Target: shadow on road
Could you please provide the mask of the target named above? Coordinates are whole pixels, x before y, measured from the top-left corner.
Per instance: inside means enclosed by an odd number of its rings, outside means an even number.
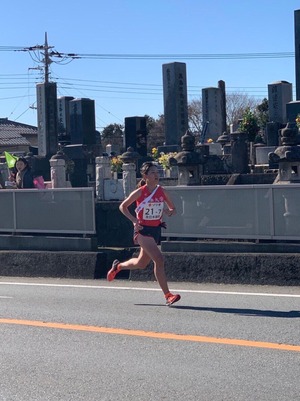
[[[222,308],[202,307],[182,305],[173,305],[169,308],[183,310],[205,311],[210,312],[229,314],[234,314],[246,316],[264,317],[281,318],[300,318],[300,311],[280,311],[264,310],[250,309],[228,308]],[[165,305],[159,304],[134,304],[137,306],[162,306],[166,307]]]

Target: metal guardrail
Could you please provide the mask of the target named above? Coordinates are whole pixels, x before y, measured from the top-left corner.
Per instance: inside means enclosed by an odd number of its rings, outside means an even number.
[[[43,190],[31,189],[25,189],[19,190],[11,189],[0,190],[0,232],[19,233],[25,232],[30,233],[85,234],[96,234],[95,219],[95,200],[93,188],[60,188],[58,189],[47,189]]]
[[[167,225],[167,230],[163,230],[162,237],[175,238],[241,239],[288,240],[300,241],[300,184],[288,185],[247,185],[225,186],[170,186],[166,188],[175,204],[178,213],[170,218],[166,217]],[[40,190],[35,189],[13,190],[0,190],[0,233],[44,233],[67,234],[96,234],[95,211],[95,197],[93,188],[61,188]]]
[[[166,217],[167,230],[163,230],[163,237],[199,238],[244,239],[300,240],[300,184],[278,185],[247,185],[225,186],[194,186],[186,187],[180,186],[166,187],[177,208],[177,214],[170,218]]]

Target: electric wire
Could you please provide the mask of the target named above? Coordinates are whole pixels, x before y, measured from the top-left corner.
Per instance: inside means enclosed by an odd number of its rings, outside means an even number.
[[[192,54],[101,54],[93,53],[87,54],[63,53],[52,50],[48,52],[50,63],[61,64],[68,64],[75,59],[116,60],[167,60],[171,59],[182,60],[237,60],[287,58],[295,57],[295,52],[289,52],[256,53]],[[161,97],[163,93],[162,85],[154,84],[131,83],[125,82],[96,81],[90,80],[62,78],[55,77],[61,91],[74,90],[79,93],[88,92],[93,92],[107,94],[125,95],[153,96],[158,95]],[[27,79],[26,86],[22,86],[22,82],[24,74],[0,74],[0,89],[7,90],[14,90],[27,89],[28,101],[30,96],[29,91],[30,86],[37,83],[38,77],[31,79],[26,75]],[[43,56],[46,54],[43,51],[52,49],[54,47],[42,45],[37,45],[32,47],[10,46],[0,46],[0,52],[17,52],[15,51],[29,52],[30,56],[34,63],[43,64],[44,62]],[[266,97],[267,88],[257,87],[226,87],[227,92],[253,93]],[[200,96],[201,90],[207,86],[188,86],[188,92],[190,97]],[[0,98],[0,100],[11,99],[22,99],[23,96]],[[117,117],[100,105],[97,105],[111,115],[121,121],[123,121]],[[29,69],[43,70],[43,66]],[[28,109],[27,108],[18,118],[22,116]],[[116,99],[123,99],[119,95]],[[62,79],[65,81],[60,83]]]

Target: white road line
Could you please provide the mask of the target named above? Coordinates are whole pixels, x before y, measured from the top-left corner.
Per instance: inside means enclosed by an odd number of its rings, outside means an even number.
[[[35,283],[20,282],[0,282],[0,285],[30,286],[53,287],[73,288],[92,289],[99,289],[120,290],[143,291],[161,291],[160,288],[131,287],[131,286],[126,287],[118,286],[103,286],[66,284]],[[199,290],[176,289],[173,288],[170,290],[182,293],[212,294],[217,295],[232,295],[251,296],[274,297],[300,298],[300,294],[289,294],[271,293],[247,292],[225,291]]]

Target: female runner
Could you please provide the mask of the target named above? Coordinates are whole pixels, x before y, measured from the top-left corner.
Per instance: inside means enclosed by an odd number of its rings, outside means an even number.
[[[171,293],[168,286],[164,266],[164,258],[158,246],[160,241],[162,222],[162,216],[164,212],[169,216],[175,215],[176,211],[175,207],[165,189],[158,185],[159,177],[158,167],[152,162],[145,162],[141,168],[142,180],[138,183],[138,188],[131,193],[121,204],[119,208],[122,213],[133,223],[134,229],[134,242],[140,245],[140,252],[138,256],[123,262],[115,259],[111,268],[107,274],[107,281],[113,281],[118,272],[125,269],[133,270],[134,269],[145,269],[151,260],[154,262],[154,274],[164,294],[166,301],[166,305],[171,305],[180,300],[180,295]],[[135,217],[128,209],[135,201],[137,206]],[[164,204],[168,206],[164,210]]]

